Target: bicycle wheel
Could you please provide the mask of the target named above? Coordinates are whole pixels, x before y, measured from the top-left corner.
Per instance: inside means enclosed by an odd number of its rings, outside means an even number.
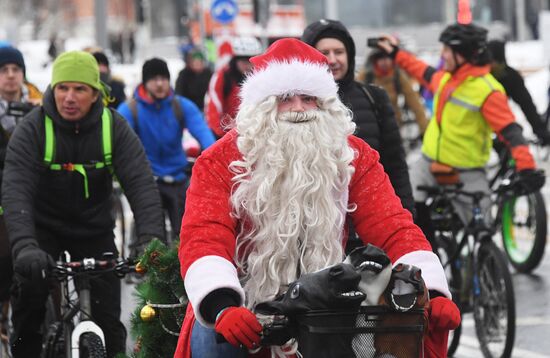
[[[547,230],[546,211],[544,199],[539,191],[528,195],[513,197],[503,203],[501,221],[501,231],[504,249],[511,263],[518,272],[529,273],[540,264],[545,251]]]
[[[440,260],[444,269],[452,296],[452,299],[460,310],[462,316],[462,310],[460,296],[460,292],[462,284],[462,280],[460,268],[461,263],[458,259],[453,262],[449,262],[449,259],[453,257],[457,249],[457,245],[456,240],[453,235],[445,235],[441,233],[435,235],[435,241],[432,245],[432,248]],[[452,357],[456,351],[458,347],[462,330],[462,325],[460,324],[454,331],[450,331],[448,341],[448,357]]]
[[[514,291],[511,276],[509,272],[506,259],[498,247],[492,241],[482,242],[479,248],[477,263],[474,263],[473,292],[473,309],[476,333],[480,344],[480,348],[485,358],[501,357],[505,358],[510,357],[513,348],[515,335],[515,302]]]
[[[96,334],[92,332],[86,332],[80,336],[79,349],[79,354],[80,358],[106,358],[106,351],[102,341],[100,337]]]

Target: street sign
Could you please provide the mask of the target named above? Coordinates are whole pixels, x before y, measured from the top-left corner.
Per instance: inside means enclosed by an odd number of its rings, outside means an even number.
[[[235,0],[214,0],[211,7],[211,15],[214,20],[223,24],[228,24],[234,20],[238,13],[238,8]]]

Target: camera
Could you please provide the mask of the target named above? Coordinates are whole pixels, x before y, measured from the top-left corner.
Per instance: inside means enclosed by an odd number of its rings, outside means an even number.
[[[377,48],[378,46],[379,41],[383,39],[381,38],[377,37],[375,38],[367,38],[367,46],[371,48]]]
[[[9,115],[19,118],[23,117],[34,108],[34,105],[30,104],[31,103],[15,102],[9,102],[8,107],[6,113]]]

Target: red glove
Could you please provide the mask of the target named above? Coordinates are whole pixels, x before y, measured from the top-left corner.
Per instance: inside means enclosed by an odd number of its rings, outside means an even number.
[[[428,332],[424,339],[425,358],[442,358],[447,357],[447,347],[449,331],[457,328],[461,321],[461,317],[459,309],[453,301],[444,297],[436,297],[430,301],[429,314]]]
[[[262,331],[262,327],[253,312],[244,307],[229,307],[222,311],[215,323],[215,331],[220,334],[231,344],[238,347],[238,346],[243,345],[250,349],[257,347],[260,342],[260,332]]]

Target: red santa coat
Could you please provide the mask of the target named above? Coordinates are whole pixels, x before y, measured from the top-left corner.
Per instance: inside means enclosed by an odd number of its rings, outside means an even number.
[[[229,165],[233,160],[243,160],[236,144],[237,133],[232,130],[202,154],[195,163],[190,186],[187,193],[185,214],[182,223],[179,253],[181,272],[190,302],[180,335],[174,358],[190,358],[190,340],[192,328],[196,318],[204,325],[211,327],[192,307],[198,307],[207,294],[219,288],[229,288],[239,293],[243,303],[245,298],[238,276],[234,261],[238,223],[231,215],[230,195],[233,183]],[[450,297],[445,276],[440,263],[421,231],[413,222],[411,214],[402,207],[379,160],[379,155],[362,140],[354,136],[349,136],[349,143],[357,154],[352,164],[356,168],[349,186],[349,203],[356,203],[357,209],[350,215],[357,232],[365,244],[370,243],[384,249],[394,265],[398,263],[407,263],[420,267],[428,289],[436,289]]]

